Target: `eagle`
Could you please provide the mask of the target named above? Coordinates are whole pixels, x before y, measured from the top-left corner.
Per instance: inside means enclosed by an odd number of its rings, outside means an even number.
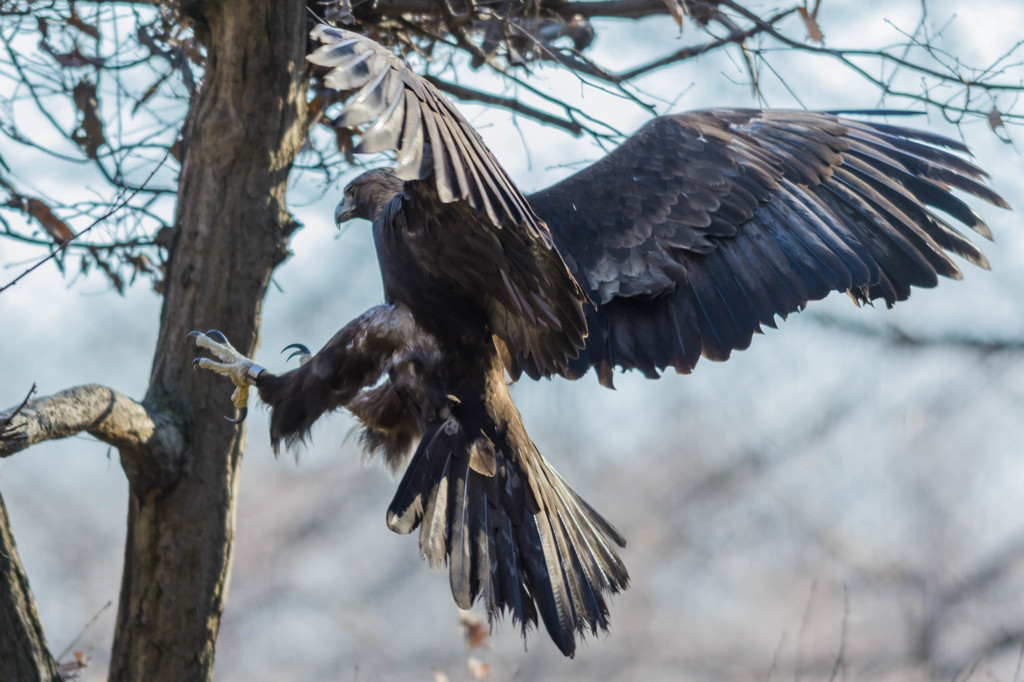
[[[507,612],[525,633],[541,621],[561,653],[571,658],[582,635],[608,630],[610,596],[628,587],[629,576],[619,552],[626,538],[569,486],[533,443],[509,394],[508,383],[524,376],[580,378],[593,368],[602,385],[612,387],[615,367],[655,378],[668,368],[688,374],[702,356],[718,361],[749,345],[754,334],[834,291],[845,292],[859,305],[881,299],[889,307],[919,288],[962,275],[952,255],[987,269],[986,257],[952,222],[991,238],[985,223],[953,190],[1008,209],[1006,202],[984,183],[987,174],[964,158],[965,145],[928,132],[807,111],[715,109],[655,117],[598,162],[540,192],[524,197],[470,124],[438,90],[384,47],[356,33],[320,24],[311,34],[320,45],[309,57],[328,87],[352,93],[336,125],[363,128],[357,152],[395,151],[395,167],[368,171],[349,183],[335,216],[338,223],[357,218],[371,221],[386,300],[346,325],[315,354],[298,344],[299,368],[275,375],[239,354],[218,331],[189,335],[214,357],[196,358],[195,366],[229,376],[237,387],[233,399],[243,418],[251,385],[271,411],[270,436],[275,449],[301,441],[321,415],[345,407],[361,422],[361,444],[396,469],[408,462],[387,513],[387,526],[400,534],[418,530],[420,553],[433,568],[447,565],[454,601],[464,609],[481,600],[491,621]]]

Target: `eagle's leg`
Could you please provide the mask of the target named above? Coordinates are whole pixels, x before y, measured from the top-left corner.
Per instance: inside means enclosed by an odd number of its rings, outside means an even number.
[[[235,387],[232,397],[232,403],[239,411],[239,416],[235,418],[225,417],[231,423],[241,423],[247,417],[247,406],[250,386],[255,385],[257,377],[264,369],[237,351],[219,331],[211,330],[204,334],[195,330],[189,333],[186,338],[194,341],[198,347],[210,351],[219,361],[206,358],[195,358],[192,365],[196,369],[206,369],[230,378]]]

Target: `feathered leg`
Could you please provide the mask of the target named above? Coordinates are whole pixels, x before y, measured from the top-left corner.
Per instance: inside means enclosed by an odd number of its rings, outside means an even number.
[[[551,638],[566,656],[574,656],[578,635],[606,630],[609,623],[606,597],[628,587],[628,573],[612,544],[626,545],[621,535],[570,488],[530,441],[505,385],[503,368],[496,353],[492,353],[490,366],[474,380],[471,372],[461,376],[457,386],[433,409],[434,418],[423,424],[423,435],[390,506],[387,519],[390,529],[403,534],[420,527],[420,552],[434,568],[448,562],[452,594],[460,608],[468,608],[479,598],[483,598],[491,622],[503,612],[510,612],[525,634],[527,626],[542,620]]]
[[[197,358],[192,363],[198,369],[207,369],[230,378],[236,388],[231,400],[242,413],[235,423],[245,418],[249,388],[255,385],[262,401],[271,408],[271,439],[276,451],[281,440],[290,445],[302,439],[316,420],[326,412],[346,407],[359,396],[353,407],[358,416],[371,426],[387,427],[391,417],[366,408],[367,396],[360,396],[362,390],[377,383],[381,376],[420,358],[429,358],[437,353],[436,342],[416,326],[408,309],[400,305],[383,305],[370,309],[344,327],[316,354],[311,355],[305,347],[295,344],[300,356],[300,368],[279,375],[271,373],[239,353],[220,332],[190,332],[188,336],[198,347],[208,351],[217,359]],[[375,424],[374,419],[379,416],[384,425]],[[408,429],[408,417],[401,427]]]

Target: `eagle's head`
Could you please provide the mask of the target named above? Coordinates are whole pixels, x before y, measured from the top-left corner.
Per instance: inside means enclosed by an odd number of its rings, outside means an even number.
[[[360,218],[374,220],[382,208],[397,194],[402,191],[404,182],[395,175],[393,169],[381,168],[365,172],[348,184],[344,192],[344,197],[337,207],[335,213],[335,221],[338,226],[353,218]]]

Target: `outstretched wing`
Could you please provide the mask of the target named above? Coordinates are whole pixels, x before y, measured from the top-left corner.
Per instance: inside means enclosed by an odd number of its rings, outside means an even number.
[[[684,373],[691,371],[701,356],[724,361],[734,349],[746,349],[754,333],[833,291],[847,291],[858,302],[883,299],[890,305],[909,296],[911,286],[934,287],[938,275],[959,279],[961,275],[950,253],[987,268],[982,253],[934,209],[990,238],[982,219],[950,191],[955,188],[1005,208],[1006,202],[982,183],[984,172],[950,151],[968,152],[960,143],[932,134],[877,123],[848,120],[830,114],[796,111],[712,110],[655,118],[604,159],[528,199],[550,227],[559,250],[598,307],[587,314],[590,333],[586,347],[565,373],[573,378],[596,366],[602,383],[610,384],[613,366],[636,369],[653,378],[668,366]],[[519,368],[534,376],[537,372],[527,361]]]
[[[472,127],[440,92],[384,47],[360,35],[320,24],[312,31],[312,39],[326,43],[308,57],[310,62],[330,69],[323,78],[326,85],[344,91],[356,91],[336,123],[343,126],[368,125],[355,152],[397,151],[396,176],[406,181],[404,190],[411,215],[405,222],[412,226],[428,221],[422,232],[432,245],[433,258],[420,259],[430,275],[456,289],[455,294],[477,300],[481,309],[486,310],[492,327],[513,354],[527,359],[540,375],[561,372],[583,346],[586,328],[582,307],[588,298],[557,253],[550,233]]]

